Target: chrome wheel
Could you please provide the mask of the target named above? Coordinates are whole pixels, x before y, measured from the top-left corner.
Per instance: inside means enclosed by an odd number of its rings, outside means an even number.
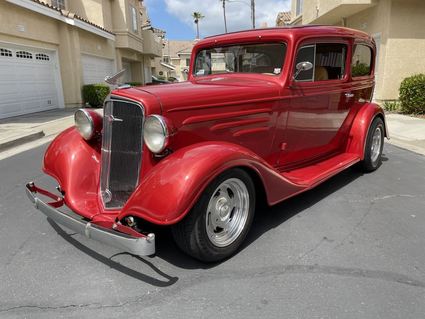
[[[244,229],[246,224],[249,212],[249,204],[250,202],[248,189],[244,183],[239,178],[230,178],[221,183],[216,189],[210,199],[207,207],[206,224],[207,235],[213,245],[220,247],[226,247],[235,241],[240,235]]]
[[[372,138],[371,149],[371,158],[372,162],[376,162],[380,155],[381,151],[382,138],[382,134],[381,127],[376,127],[376,128]]]

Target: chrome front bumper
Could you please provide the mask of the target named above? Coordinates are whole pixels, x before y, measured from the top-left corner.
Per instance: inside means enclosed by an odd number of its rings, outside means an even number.
[[[54,195],[49,192],[35,186],[33,182],[26,184],[26,193],[28,197],[37,209],[44,213],[47,217],[71,230],[84,235],[89,238],[93,239],[114,247],[118,248],[135,255],[144,256],[153,255],[155,252],[155,235],[152,233],[145,235],[137,233],[137,237],[120,231],[114,230],[114,228],[127,228],[124,226],[113,223],[112,228],[108,228],[98,225],[93,222],[89,222],[75,218],[56,209],[63,205],[63,198]],[[36,195],[38,192],[55,200],[54,202],[46,203],[40,200]]]

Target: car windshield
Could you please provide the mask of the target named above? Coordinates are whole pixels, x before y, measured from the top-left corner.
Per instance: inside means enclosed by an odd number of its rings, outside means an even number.
[[[266,44],[256,44],[219,47],[204,49],[198,52],[196,57],[193,74],[196,76],[204,76],[213,74],[232,73],[255,73],[273,75],[277,75],[281,73],[286,51],[286,45],[283,43],[270,43]]]

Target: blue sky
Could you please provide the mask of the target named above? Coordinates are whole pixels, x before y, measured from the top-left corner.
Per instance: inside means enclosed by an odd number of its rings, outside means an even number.
[[[195,38],[196,32],[196,28],[191,15],[194,11],[200,12],[206,17],[199,22],[201,37],[222,33],[224,33],[224,24],[222,3],[218,0],[144,0],[153,26],[165,30],[167,39],[182,40],[191,40]],[[228,31],[236,31],[251,28],[250,7],[250,0],[230,0],[226,5],[226,10]],[[290,0],[256,0],[256,27],[274,26],[277,14],[281,11],[288,11],[290,8]]]

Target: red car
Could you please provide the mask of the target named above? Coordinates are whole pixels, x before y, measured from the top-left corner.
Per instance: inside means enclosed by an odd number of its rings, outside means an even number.
[[[200,260],[208,262],[221,260],[232,255],[244,240],[252,223],[256,205],[263,194],[267,204],[272,205],[312,188],[357,162],[366,171],[372,171],[380,167],[384,137],[388,137],[383,109],[371,102],[374,87],[375,43],[368,34],[346,28],[322,26],[302,26],[289,28],[276,28],[238,32],[210,37],[198,42],[193,49],[188,81],[168,85],[131,88],[127,86],[114,90],[105,103],[103,117],[90,109],[79,109],[75,115],[75,126],[64,131],[51,144],[45,154],[43,170],[58,181],[59,196],[37,187],[32,181],[27,186],[27,194],[37,208],[53,220],[73,230],[136,255],[152,255],[155,251],[155,235],[149,231],[153,224],[170,226],[177,245],[186,253]],[[78,215],[71,216],[57,209],[64,204]],[[45,204],[36,193],[51,197],[55,201]]]

